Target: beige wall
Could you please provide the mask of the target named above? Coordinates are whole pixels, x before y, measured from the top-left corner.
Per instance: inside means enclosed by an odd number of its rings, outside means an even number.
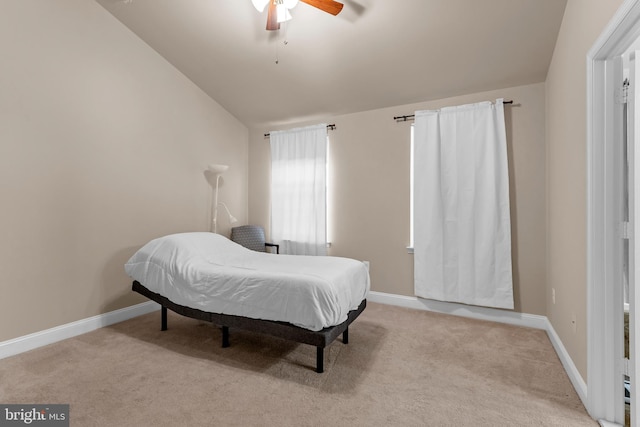
[[[2,57],[0,88],[0,341],[6,340],[145,301],[130,291],[130,280],[123,271],[123,264],[134,251],[151,238],[173,232],[207,229],[210,191],[202,173],[209,162],[226,163],[231,166],[220,194],[241,222],[247,219],[247,184],[248,130],[96,3],[84,0],[22,0],[0,2],[0,50]]]
[[[327,123],[336,123],[337,129],[329,132],[333,187],[331,191],[332,204],[330,238],[332,242],[331,255],[351,257],[371,262],[372,290],[403,295],[413,295],[413,255],[408,254],[406,248],[409,243],[409,196],[410,122],[396,123],[392,118],[397,115],[408,115],[419,109],[430,109],[500,98],[513,99],[516,105],[506,108],[510,168],[515,292],[515,309],[521,312],[545,315],[545,283],[546,277],[545,254],[545,150],[544,83],[433,101],[325,118]],[[267,131],[300,126],[309,123],[294,123],[287,126],[271,129],[255,129],[250,132],[249,163],[249,221],[269,228],[269,191],[270,157],[268,141],[262,136]]]
[[[587,380],[586,295],[586,111],[586,54],[620,5],[623,0],[569,0],[546,81],[547,116],[548,212],[548,264],[547,315],[583,378]],[[572,315],[576,317],[576,333],[572,329]],[[556,304],[552,304],[551,295],[553,288],[556,294]]]
[[[211,162],[230,164],[220,196],[240,220],[269,226],[269,146],[262,133],[309,123],[295,123],[271,129],[247,129],[93,1],[71,0],[22,0],[0,3],[0,51],[4,52],[0,77],[0,285],[0,341],[5,340],[145,301],[131,293],[122,265],[135,249],[151,238],[172,232],[207,229],[210,192],[201,172]],[[413,260],[406,250],[409,239],[409,123],[394,123],[393,115],[502,97],[516,101],[507,111],[513,223],[513,244],[516,311],[548,316],[581,374],[586,379],[586,98],[585,55],[623,0],[569,0],[546,83],[326,118],[338,128],[331,132],[333,173],[332,254],[371,261],[372,290],[413,296],[412,274]],[[578,322],[575,334],[570,323],[574,313]],[[551,288],[556,290],[556,305],[551,302]],[[222,219],[223,232],[229,229]]]

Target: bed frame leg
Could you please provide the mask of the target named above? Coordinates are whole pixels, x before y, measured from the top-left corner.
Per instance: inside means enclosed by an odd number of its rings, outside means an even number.
[[[348,344],[349,340],[349,331],[348,326],[343,333],[342,340],[344,344]]]
[[[317,348],[317,363],[316,372],[319,373],[323,373],[324,371],[324,348],[319,346]]]
[[[230,346],[229,339],[229,327],[227,326],[222,326],[222,347],[225,348],[229,347]]]
[[[167,307],[163,306],[161,308],[161,331],[166,331],[167,329]]]

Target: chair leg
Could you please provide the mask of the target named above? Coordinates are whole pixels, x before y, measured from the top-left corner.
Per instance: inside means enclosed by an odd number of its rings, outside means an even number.
[[[349,331],[348,326],[343,333],[343,335],[342,340],[344,344],[348,344],[349,340]]]
[[[163,306],[161,308],[161,331],[166,331],[167,329],[167,308]]]

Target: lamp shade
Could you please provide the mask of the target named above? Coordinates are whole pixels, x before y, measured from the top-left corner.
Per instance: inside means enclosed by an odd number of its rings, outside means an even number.
[[[204,172],[205,178],[212,188],[215,188],[224,181],[221,177],[222,173],[224,173],[229,167],[228,165],[216,164],[210,164]]]
[[[254,7],[261,13],[262,13],[271,0],[251,0]],[[286,9],[292,9],[298,4],[299,0],[283,0],[282,3]]]
[[[227,170],[228,170],[229,166],[228,165],[216,164],[212,164],[208,165],[207,170],[214,174],[221,174]]]
[[[293,18],[284,4],[278,4],[276,8],[277,14],[277,22],[280,23],[288,21]]]
[[[228,215],[229,221],[232,224],[238,222],[237,218],[232,215],[229,209],[225,203],[221,202],[220,201],[219,205],[223,206],[226,211],[227,215]]]

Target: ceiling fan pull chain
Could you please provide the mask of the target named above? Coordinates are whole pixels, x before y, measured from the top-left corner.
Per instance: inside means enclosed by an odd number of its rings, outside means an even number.
[[[284,39],[283,44],[285,47],[288,43],[287,37],[288,29],[288,21],[287,21],[283,23],[284,31],[283,30],[284,35]]]
[[[284,23],[283,40],[282,42],[283,46],[287,46],[288,44],[287,35],[286,37],[287,29],[287,23]],[[279,64],[279,43],[276,43],[276,57],[275,64]]]

